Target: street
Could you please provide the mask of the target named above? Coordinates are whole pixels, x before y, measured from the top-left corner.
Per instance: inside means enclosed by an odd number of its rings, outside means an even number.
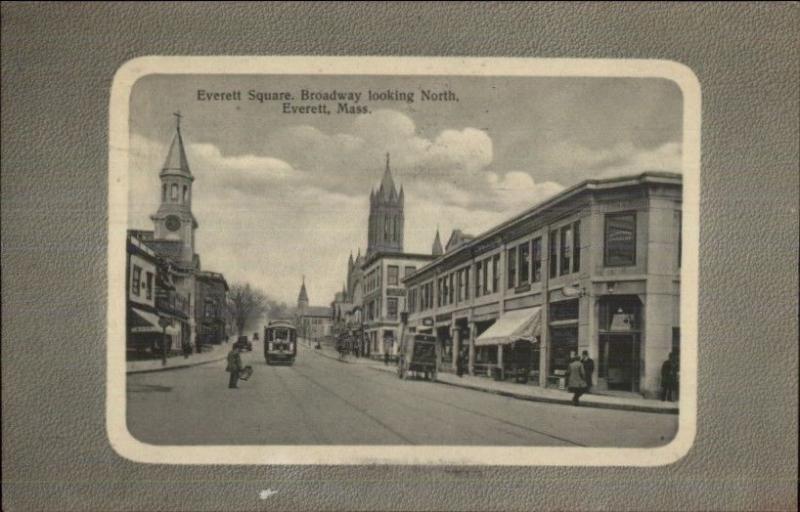
[[[159,445],[293,444],[304,445],[447,445],[649,447],[667,444],[677,432],[678,415],[613,410],[529,402],[422,380],[401,380],[393,373],[378,371],[363,364],[344,364],[321,355],[301,344],[294,366],[267,366],[264,361],[261,344],[255,343],[253,352],[242,353],[243,364],[252,366],[255,374],[247,381],[240,381],[238,389],[228,389],[224,361],[177,370],[127,375],[127,426],[133,436],[143,442]]]

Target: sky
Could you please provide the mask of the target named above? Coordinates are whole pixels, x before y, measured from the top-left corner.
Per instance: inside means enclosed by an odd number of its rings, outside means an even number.
[[[159,174],[175,131],[176,111],[181,113],[181,130],[193,176],[193,212],[199,223],[195,244],[204,270],[222,272],[230,283],[247,281],[277,299],[294,305],[303,275],[312,305],[328,306],[344,283],[348,255],[366,251],[369,192],[380,183],[388,151],[395,183],[405,189],[405,251],[428,254],[438,227],[444,244],[454,228],[476,235],[582,180],[653,171],[681,172],[682,100],[678,86],[668,80],[651,78],[455,77],[238,75],[150,75],[137,80],[130,97],[129,228],[152,229],[151,215],[157,210],[160,198]],[[300,100],[303,89],[315,94],[361,93],[358,105],[368,113],[337,113],[338,101]],[[327,104],[329,113],[284,113],[283,101],[251,101],[247,92],[292,94],[292,106]],[[239,93],[240,100],[199,100],[198,91]],[[449,92],[449,101],[422,101],[422,91]],[[386,100],[369,101],[367,92],[381,93]]]

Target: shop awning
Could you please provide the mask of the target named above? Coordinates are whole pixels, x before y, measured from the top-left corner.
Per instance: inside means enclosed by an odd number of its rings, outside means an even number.
[[[128,323],[131,333],[160,333],[164,332],[162,328],[159,324],[159,319],[158,315],[136,308],[131,308]],[[166,327],[166,334],[173,336],[179,335],[180,331],[176,326],[172,325]]]
[[[500,345],[509,344],[518,340],[525,340],[532,343],[536,341],[536,336],[540,335],[541,325],[540,307],[529,308],[511,311],[505,313],[488,329],[475,340],[475,346]]]

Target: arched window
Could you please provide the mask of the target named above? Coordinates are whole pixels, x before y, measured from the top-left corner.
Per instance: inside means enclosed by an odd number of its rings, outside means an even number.
[[[162,189],[162,202],[166,202],[167,198],[167,185],[165,184],[163,184]]]
[[[385,240],[389,240],[390,234],[390,219],[388,215],[386,215],[384,219],[384,238]]]
[[[179,188],[178,185],[173,183],[171,187],[171,199],[173,202],[177,202],[178,198],[178,192]]]
[[[185,185],[183,187],[183,200],[182,198],[183,203],[187,203],[188,201],[188,187],[189,186]]]

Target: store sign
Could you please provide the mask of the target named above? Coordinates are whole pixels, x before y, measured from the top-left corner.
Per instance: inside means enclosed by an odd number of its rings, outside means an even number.
[[[433,326],[434,322],[432,318],[425,318],[422,323],[423,323],[424,326]]]
[[[611,324],[610,329],[612,331],[631,331],[634,327],[634,315],[630,314],[621,313],[617,313],[613,315]]]

